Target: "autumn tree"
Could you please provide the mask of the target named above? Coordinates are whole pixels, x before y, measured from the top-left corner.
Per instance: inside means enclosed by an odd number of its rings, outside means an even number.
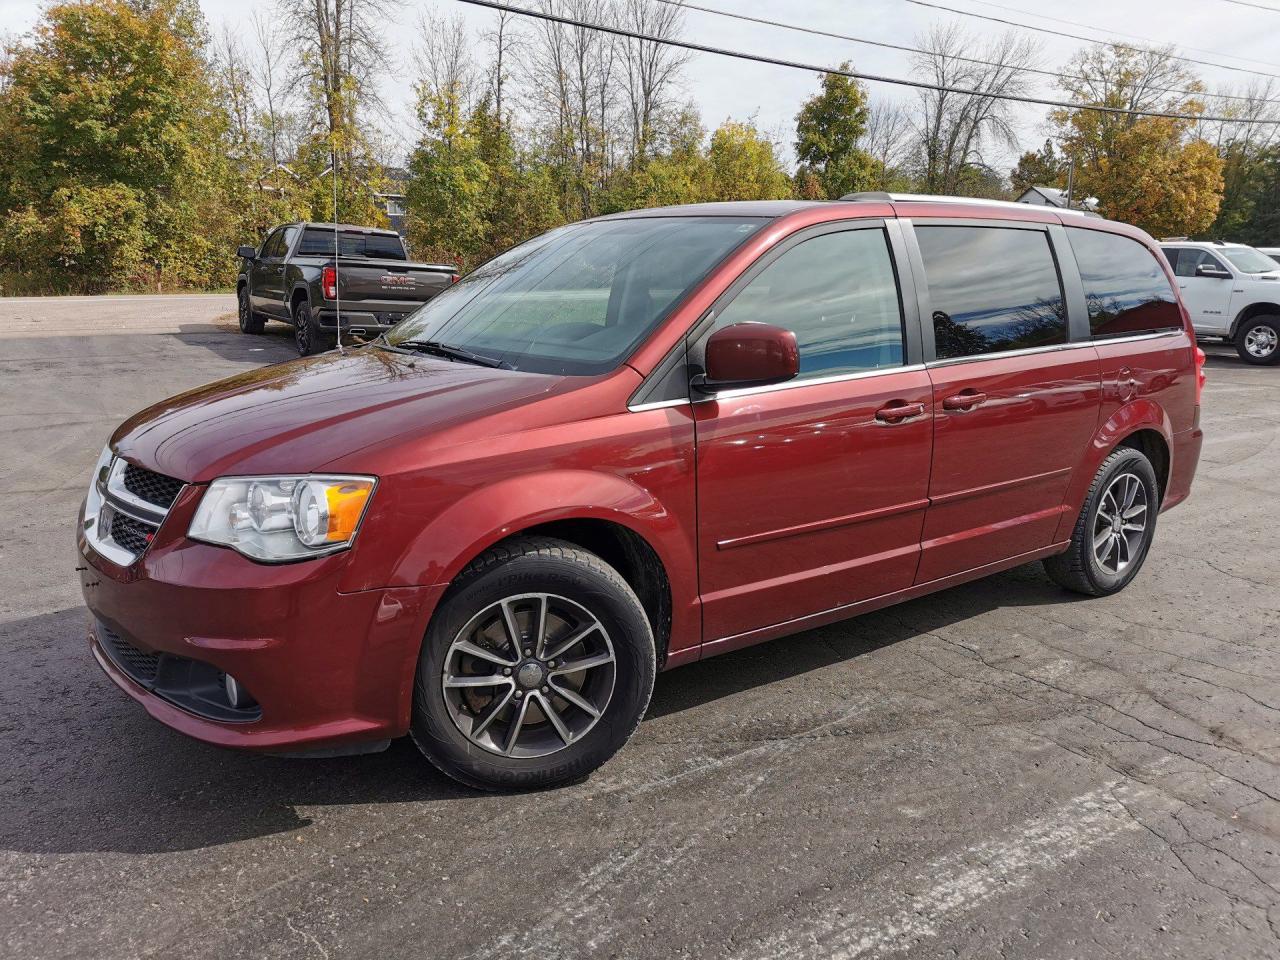
[[[1023,153],[1009,175],[1010,185],[1015,195],[1020,195],[1032,186],[1042,186],[1058,188],[1065,186],[1067,166],[1059,156],[1051,140],[1046,139],[1044,145],[1038,150]]]
[[[1223,194],[1222,159],[1211,143],[1195,135],[1195,121],[1078,109],[1056,111],[1052,116],[1063,155],[1074,162],[1077,192],[1096,197],[1103,215],[1137,225],[1155,235],[1194,235],[1213,224]],[[1164,51],[1100,45],[1083,52],[1069,64],[1061,83],[1072,99],[1080,103],[1132,110],[1196,115],[1203,111],[1203,103],[1196,94],[1197,82]]]
[[[811,171],[826,198],[835,199],[845,194],[871,188],[875,179],[875,162],[860,143],[866,132],[870,112],[866,91],[856,79],[837,73],[821,74],[821,90],[803,104],[796,118],[796,157],[807,170],[801,171],[801,181]],[[839,68],[847,72],[851,67],[846,61]]]
[[[0,267],[6,276],[6,289],[93,290],[131,286],[191,286],[228,281],[235,266],[227,247],[225,187],[228,170],[222,136],[229,122],[218,106],[204,53],[208,40],[195,0],[79,0],[49,6],[30,38],[13,49],[0,95],[6,149],[0,152]]]
[[[709,167],[707,199],[722,201],[761,199],[784,199],[792,196],[792,183],[777,154],[775,146],[750,122],[726,121],[711,136],[707,157]]]

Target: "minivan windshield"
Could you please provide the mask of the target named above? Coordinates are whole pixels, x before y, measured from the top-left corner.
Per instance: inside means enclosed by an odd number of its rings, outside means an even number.
[[[1239,247],[1235,248],[1224,248],[1221,252],[1241,272],[1254,274],[1272,272],[1277,271],[1277,263],[1269,257],[1250,247]]]
[[[555,229],[490,260],[400,322],[385,338],[392,347],[460,350],[520,371],[590,376],[614,369],[715,265],[767,222],[767,218],[703,216],[684,217],[656,216],[582,222]]]

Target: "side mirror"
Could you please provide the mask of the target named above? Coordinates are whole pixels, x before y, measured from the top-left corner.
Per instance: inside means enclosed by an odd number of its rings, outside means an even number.
[[[1219,279],[1230,279],[1232,275],[1230,272],[1212,264],[1202,262],[1196,266],[1195,275],[1198,277],[1203,277]]]
[[[242,245],[237,248],[237,257],[251,261],[257,257],[257,248],[252,246]]]
[[[704,393],[714,393],[721,390],[753,386],[762,386],[788,381],[799,373],[799,353],[795,333],[767,323],[746,322],[729,325],[714,332],[707,341],[705,351],[705,373],[694,378],[693,387]]]

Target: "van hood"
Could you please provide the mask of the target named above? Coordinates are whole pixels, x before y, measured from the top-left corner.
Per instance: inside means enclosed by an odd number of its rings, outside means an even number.
[[[410,356],[370,347],[339,354],[334,352],[252,370],[170,398],[133,416],[116,431],[111,442],[117,454],[142,466],[188,482],[207,482],[219,476],[314,472],[351,453],[408,431],[436,434],[527,403],[553,391],[564,381],[563,377],[486,368],[452,361]]]

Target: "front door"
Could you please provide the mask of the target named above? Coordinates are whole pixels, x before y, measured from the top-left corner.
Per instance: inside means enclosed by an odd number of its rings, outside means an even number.
[[[1091,343],[1069,344],[1067,312],[1048,230],[1040,224],[990,226],[933,224],[914,227],[923,262],[936,356],[929,368],[933,391],[934,454],[918,581],[924,583],[1022,555],[1052,544],[1073,469],[1078,465],[1097,427],[1100,399],[1100,361]]]
[[[260,311],[276,317],[287,317],[288,311],[285,301],[284,281],[286,253],[294,228],[282,227],[273,232],[263,246],[262,255],[255,262],[253,276],[254,304]]]
[[[1182,298],[1196,330],[1202,333],[1228,333],[1231,322],[1231,302],[1236,279],[1223,260],[1208,251],[1195,248],[1180,248],[1174,271]],[[1200,275],[1202,269],[1222,274],[1218,276]]]
[[[700,574],[706,641],[728,638],[911,586],[916,568],[927,493],[932,434],[930,381],[918,361],[918,322],[913,298],[905,314],[894,264],[904,264],[896,226],[879,221],[827,225],[795,236],[761,260],[716,306],[715,321],[690,345],[692,358],[699,359],[700,341],[715,328],[739,322],[762,321],[795,331],[800,349],[800,377],[780,386],[732,391],[695,403]]]

